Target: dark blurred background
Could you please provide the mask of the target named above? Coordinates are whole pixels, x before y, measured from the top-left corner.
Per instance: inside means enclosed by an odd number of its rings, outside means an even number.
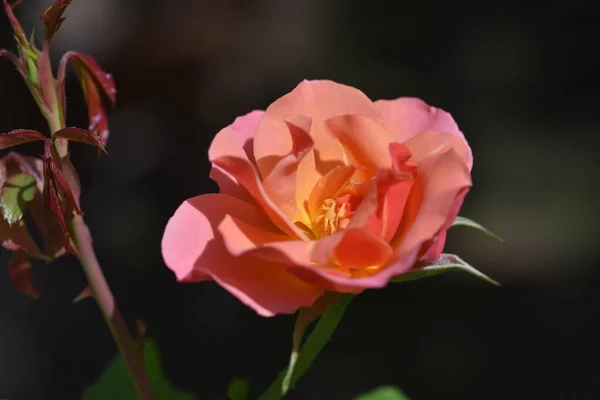
[[[207,148],[216,132],[250,110],[263,108],[305,79],[328,78],[362,89],[371,99],[417,96],[452,113],[472,146],[475,157],[474,185],[460,214],[475,219],[507,239],[505,246],[467,228],[452,229],[447,248],[504,284],[500,289],[457,273],[364,293],[353,302],[333,339],[289,399],[346,399],[382,384],[397,384],[413,399],[600,399],[600,272],[596,230],[599,201],[597,146],[600,121],[597,76],[598,29],[594,1],[576,0],[538,3],[542,5],[454,1],[327,1],[75,0],[66,12],[67,20],[53,42],[53,60],[69,49],[90,53],[117,79],[118,104],[109,114],[111,132],[107,155],[97,161],[94,149],[72,144],[73,158],[83,182],[83,207],[102,266],[129,324],[142,317],[160,346],[165,373],[175,386],[196,393],[200,399],[222,399],[232,376],[250,379],[253,398],[263,391],[288,361],[293,317],[261,318],[213,283],[179,285],[161,260],[160,243],[164,225],[185,198],[217,190],[208,176]],[[34,268],[34,280],[42,295],[35,301],[17,293],[9,280],[7,268],[0,268],[0,399],[78,399],[117,351],[94,301],[70,303],[86,284],[82,273],[73,258]],[[48,129],[20,78],[8,61],[0,60],[0,133],[19,128]],[[73,73],[68,80],[69,125],[87,126],[87,113]],[[38,17],[51,0],[27,0],[16,10],[27,31],[43,32]],[[4,14],[0,19],[0,47],[16,49]],[[1,251],[1,265],[6,265],[9,252]],[[34,146],[24,150],[39,154],[42,150]]]

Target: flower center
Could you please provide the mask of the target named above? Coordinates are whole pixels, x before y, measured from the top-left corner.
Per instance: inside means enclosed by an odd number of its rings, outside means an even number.
[[[348,195],[335,199],[335,200],[331,198],[324,201],[322,205],[317,211],[312,224],[312,231],[317,239],[334,233],[347,227],[353,214],[349,200],[349,196]]]

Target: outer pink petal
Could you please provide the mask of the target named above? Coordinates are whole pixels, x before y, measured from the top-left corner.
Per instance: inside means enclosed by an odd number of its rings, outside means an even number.
[[[279,314],[293,314],[301,307],[310,307],[320,296],[324,294],[324,290],[304,282],[288,272],[280,265],[250,257],[245,258],[232,258],[219,269],[211,272],[212,278],[245,304],[253,309],[261,316],[270,317]]]
[[[392,245],[396,250],[395,254],[399,257],[411,253],[436,237],[447,223],[448,219],[456,211],[456,199],[464,195],[466,190],[471,186],[471,178],[468,170],[462,158],[454,150],[450,149],[444,153],[430,157],[422,161],[418,168],[417,176],[406,207],[400,229],[392,241]]]
[[[255,110],[243,116],[237,117],[231,126],[231,128],[241,146],[246,153],[250,161],[255,164],[253,144],[253,139],[259,124],[265,112],[261,110]]]
[[[291,138],[286,134],[285,117],[297,114],[306,116],[312,119],[312,125],[311,134],[315,143],[315,167],[321,176],[328,172],[334,165],[340,165],[343,156],[337,142],[326,133],[323,123],[326,119],[339,115],[350,114],[359,114],[380,122],[378,110],[365,94],[354,88],[325,80],[315,81],[303,81],[291,92],[277,100],[268,107],[263,118],[260,123],[254,141],[254,152],[259,170],[262,176],[268,175],[278,159],[290,153],[292,146]]]
[[[257,110],[249,113],[243,116],[237,117],[230,127],[239,147],[243,149],[250,162],[254,164],[253,145],[253,138],[259,123],[265,111]],[[220,193],[230,195],[241,199],[247,202],[253,203],[252,197],[244,187],[242,187],[236,179],[218,167],[213,167],[210,172],[210,178],[218,184]]]
[[[374,120],[360,115],[343,115],[326,119],[325,125],[329,133],[339,141],[342,146],[345,157],[345,163],[359,165],[366,168],[356,172],[366,179],[374,176],[378,170],[391,167],[391,160],[389,152],[389,144],[395,141],[394,137],[385,127]]]
[[[450,114],[443,110],[428,105],[420,99],[414,98],[400,98],[393,100],[377,100],[375,104],[379,110],[384,124],[390,131],[396,135],[397,141],[404,142],[422,132],[430,130],[442,133],[450,133],[460,138],[463,142],[467,149],[468,157],[467,164],[470,172],[473,164],[473,159],[472,152],[463,134]]]
[[[246,252],[263,245],[274,242],[283,242],[291,239],[287,236],[279,234],[258,226],[253,225],[231,215],[226,215],[217,227],[223,239],[223,243],[230,253],[235,256],[239,256]]]
[[[266,216],[257,207],[227,195],[217,194],[205,194],[187,200],[178,208],[168,222],[162,240],[162,251],[165,262],[169,268],[173,270],[178,280],[187,280],[195,267],[196,263],[203,254],[207,245],[215,236],[211,223],[219,223],[214,219],[223,217],[228,213],[249,223],[256,226],[273,226]]]
[[[441,133],[434,131],[424,131],[404,142],[404,144],[410,151],[412,155],[411,160],[418,164],[424,159],[435,155],[443,153],[450,149],[455,150],[461,157],[468,166],[470,158],[469,150],[461,139],[455,135],[448,133]]]
[[[274,228],[269,220],[256,208],[237,199],[225,195],[207,194],[190,199],[180,206],[167,225],[162,244],[163,255],[166,265],[173,270],[179,280],[189,280],[194,272],[209,276],[247,305],[251,307],[261,315],[270,316],[280,313],[293,313],[301,306],[310,306],[324,291],[305,283],[286,272],[282,265],[251,257],[233,257],[224,246],[223,237],[217,228],[226,217],[233,217],[247,224],[268,230]]]
[[[468,187],[458,194],[454,201],[450,212],[445,223],[436,236],[429,242],[425,243],[421,251],[424,255],[423,258],[430,260],[438,260],[443,251],[446,240],[447,232],[458,215],[465,197],[468,192]]]
[[[209,150],[209,158],[212,163],[214,168],[231,177],[251,195],[254,200],[277,227],[285,232],[289,235],[299,238],[304,238],[304,235],[269,197],[265,191],[255,168],[239,145],[231,128],[225,128],[216,135]]]

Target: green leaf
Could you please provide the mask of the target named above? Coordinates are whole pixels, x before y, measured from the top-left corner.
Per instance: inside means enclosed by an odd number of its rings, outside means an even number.
[[[306,373],[314,361],[325,346],[329,342],[350,302],[356,296],[351,294],[345,294],[340,297],[338,302],[327,309],[322,315],[311,333],[299,352],[296,360],[294,360],[294,369],[289,380],[289,389],[293,389],[298,380]],[[287,367],[259,398],[259,400],[278,400],[282,398],[282,387],[284,379],[289,375]]]
[[[227,393],[230,400],[246,400],[249,392],[249,383],[246,379],[238,378],[234,378],[228,386]]]
[[[502,238],[481,225],[465,217],[457,216],[455,220],[451,226],[465,226],[469,227],[474,228],[481,231],[487,235],[501,242],[506,242]]]
[[[409,398],[397,388],[392,386],[383,386],[370,392],[366,393],[354,398],[354,400],[409,400]]]
[[[500,286],[500,284],[486,275],[476,269],[457,256],[452,254],[442,254],[438,260],[430,264],[417,264],[416,267],[403,274],[392,279],[391,281],[396,283],[412,281],[436,275],[442,273],[453,271],[464,271],[495,285]]]
[[[2,189],[2,193],[0,197],[0,205],[2,209],[4,219],[11,225],[21,219],[26,208],[27,202],[33,200],[36,189],[35,177],[25,174],[18,174],[9,178],[4,184]]]
[[[90,388],[84,393],[83,400],[137,400],[138,398],[133,381],[131,380],[129,372],[125,363],[120,355],[109,363],[100,379]],[[146,340],[144,351],[144,360],[147,372],[154,390],[155,397],[159,400],[192,400],[196,398],[192,395],[181,391],[171,386],[164,375],[161,367],[157,345],[151,340]]]

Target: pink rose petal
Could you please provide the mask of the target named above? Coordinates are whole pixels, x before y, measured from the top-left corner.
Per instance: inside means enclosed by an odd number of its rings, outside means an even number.
[[[430,106],[420,99],[407,97],[393,100],[379,100],[374,103],[379,110],[384,124],[395,136],[397,142],[404,142],[425,131],[435,131],[441,133],[450,133],[461,139],[467,150],[467,165],[471,171],[473,163],[473,158],[471,150],[463,134],[450,114],[443,110],[435,107]]]
[[[237,199],[225,195],[207,194],[190,199],[180,206],[167,225],[162,243],[163,258],[168,267],[173,270],[179,280],[185,280],[194,274],[194,280],[209,277],[213,279],[262,316],[270,316],[281,313],[293,313],[300,307],[308,307],[322,294],[324,290],[305,283],[287,272],[283,265],[251,257],[233,257],[226,249],[222,237],[230,232],[219,232],[219,227],[226,218],[233,216],[248,225],[267,230],[274,228],[270,221],[256,208]]]

